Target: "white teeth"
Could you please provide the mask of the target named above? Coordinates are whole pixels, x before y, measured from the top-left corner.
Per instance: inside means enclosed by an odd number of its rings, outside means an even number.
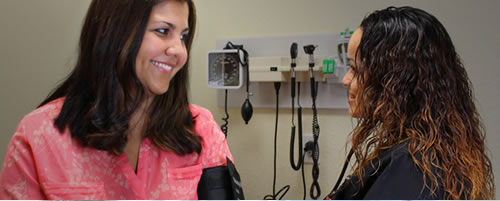
[[[169,70],[169,72],[172,68],[171,66],[161,63],[160,63],[156,61],[151,61],[152,64],[161,68],[166,69],[164,70]]]

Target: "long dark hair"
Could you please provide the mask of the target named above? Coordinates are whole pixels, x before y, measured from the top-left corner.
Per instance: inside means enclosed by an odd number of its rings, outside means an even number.
[[[357,160],[354,172],[357,176],[363,175],[363,167],[367,166],[385,150],[403,142],[408,144],[409,153],[418,167],[423,171],[425,186],[433,192],[441,185],[446,193],[442,199],[491,199],[495,197],[492,166],[487,154],[484,141],[485,133],[475,106],[471,84],[464,67],[444,26],[433,16],[423,10],[409,7],[390,7],[370,14],[361,22],[362,37],[356,53],[355,76],[360,88],[356,97],[360,99],[358,105],[360,116],[358,123],[352,134],[352,142]]]
[[[138,110],[145,97],[144,89],[135,72],[136,58],[144,36],[146,27],[153,7],[164,0],[93,0],[90,5],[82,29],[79,45],[79,57],[74,69],[67,79],[54,90],[40,105],[41,106],[53,100],[64,97],[64,104],[60,113],[53,124],[62,132],[69,127],[72,137],[76,138],[82,145],[109,151],[118,154],[122,152],[127,140],[127,130],[131,127],[129,124],[132,114]],[[166,94],[155,96],[149,109],[145,111],[145,127],[144,131],[154,144],[163,149],[182,155],[201,151],[201,137],[194,132],[194,119],[191,113],[188,98],[188,60],[185,65],[170,82],[170,86]],[[195,7],[191,0],[177,0],[188,3],[189,15],[188,23],[190,32],[185,44],[189,54],[195,31],[196,21]]]

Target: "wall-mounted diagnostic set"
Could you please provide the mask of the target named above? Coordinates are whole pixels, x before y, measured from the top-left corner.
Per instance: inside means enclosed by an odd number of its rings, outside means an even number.
[[[302,176],[304,184],[304,195],[302,199],[306,199],[306,192],[304,176],[304,163],[306,155],[312,157],[313,166],[312,171],[313,181],[311,185],[309,194],[312,199],[318,199],[321,193],[318,181],[319,171],[319,142],[320,128],[318,118],[318,109],[348,109],[346,90],[342,84],[342,80],[349,67],[347,60],[347,45],[352,32],[348,30],[339,34],[323,34],[297,35],[231,39],[217,40],[218,50],[208,51],[207,56],[207,87],[217,89],[219,106],[223,101],[226,113],[225,122],[221,127],[226,136],[229,116],[226,108],[240,106],[242,100],[241,115],[247,125],[253,113],[253,106],[263,108],[276,108],[276,122],[274,130],[275,138],[275,162],[274,167],[276,172],[276,144],[278,132],[278,119],[279,107],[291,108],[292,114],[290,141],[290,164],[294,170],[302,170]],[[311,122],[312,128],[306,133],[312,133],[313,140],[302,143],[303,132],[302,112],[303,106],[312,110],[313,117]],[[277,192],[275,188],[276,173],[273,181],[273,194],[264,196],[264,199],[281,199],[291,186],[287,185]],[[297,105],[297,119],[295,119],[295,109]],[[228,90],[231,90],[231,97],[228,98]],[[286,88],[281,95],[280,88]],[[252,83],[252,93],[250,93],[250,83]],[[250,104],[250,95],[254,104]],[[298,157],[294,154],[297,148]],[[298,142],[295,147],[296,137]],[[273,91],[276,96],[272,97]]]

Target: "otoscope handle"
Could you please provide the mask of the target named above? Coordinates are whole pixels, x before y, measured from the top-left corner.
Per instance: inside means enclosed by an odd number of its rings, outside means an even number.
[[[311,96],[314,98],[316,98],[316,84],[315,79],[316,78],[312,77],[310,79],[311,92]]]
[[[298,52],[298,47],[297,43],[293,42],[290,48],[291,62],[291,70],[292,74],[291,81],[291,97],[294,98],[295,96],[295,90],[296,76],[295,71],[296,63],[296,59]]]
[[[309,54],[309,67],[312,68],[315,66],[314,59],[314,55],[313,54]]]
[[[297,43],[293,42],[295,43],[292,43],[290,50],[291,58],[294,59],[297,57],[298,51],[298,47]]]

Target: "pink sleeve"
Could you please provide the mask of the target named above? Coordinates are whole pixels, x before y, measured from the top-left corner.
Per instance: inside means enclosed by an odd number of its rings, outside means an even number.
[[[33,158],[33,153],[29,142],[25,135],[25,125],[22,120],[9,144],[0,175],[0,199],[7,199],[11,200],[16,199],[45,199],[40,187],[36,170],[36,165]]]
[[[199,135],[203,137],[202,151],[201,156],[203,163],[204,168],[226,165],[226,157],[234,162],[232,155],[229,148],[225,137],[220,127],[214,119],[210,111],[203,108],[198,108],[199,111],[197,119],[197,124],[196,129]]]

